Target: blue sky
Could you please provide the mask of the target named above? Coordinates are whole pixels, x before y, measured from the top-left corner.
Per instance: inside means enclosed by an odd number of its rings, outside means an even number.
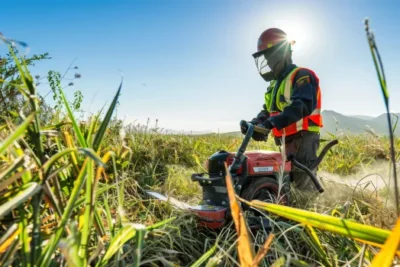
[[[7,37],[23,40],[29,44],[31,54],[49,52],[53,59],[40,63],[32,70],[33,74],[45,75],[49,69],[63,72],[75,58],[82,78],[76,82],[75,86],[66,88],[69,98],[75,90],[81,90],[84,96],[83,108],[89,112],[95,112],[110,102],[118,87],[123,72],[124,83],[117,115],[127,122],[144,122],[149,118],[153,121],[158,118],[160,127],[179,130],[208,131],[237,131],[240,119],[250,119],[258,113],[263,103],[263,96],[267,85],[259,75],[251,55],[255,51],[258,37],[268,27],[280,27],[297,38],[293,59],[296,64],[313,69],[319,77],[323,96],[323,108],[346,114],[379,115],[385,111],[382,97],[365,35],[363,19],[369,17],[383,58],[391,100],[391,109],[396,112],[400,111],[400,75],[395,71],[400,58],[400,1],[345,0],[333,1],[260,1],[219,0],[153,1],[94,1],[8,1],[2,4],[2,14],[0,18],[0,31]],[[41,93],[47,93],[48,89],[45,85],[38,87]],[[0,45],[0,52],[4,54],[5,46]]]

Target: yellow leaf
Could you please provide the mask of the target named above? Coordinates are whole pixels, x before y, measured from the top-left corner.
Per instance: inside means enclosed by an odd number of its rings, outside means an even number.
[[[275,236],[274,234],[270,234],[268,238],[265,242],[262,248],[262,249],[259,250],[255,258],[252,266],[255,267],[257,267],[261,261],[267,253],[274,237]]]
[[[280,257],[279,259],[274,262],[271,266],[272,267],[280,267],[284,266],[285,260],[285,258],[284,257]]]
[[[109,160],[112,154],[111,150],[110,152],[109,150],[108,153],[107,151],[103,157],[102,156],[102,161],[105,163],[107,163]],[[97,181],[99,180],[102,173],[103,173],[104,167],[100,166],[99,166],[98,170],[97,168],[96,176],[95,180]]]
[[[375,256],[371,264],[372,267],[379,267],[392,266],[393,258],[396,253],[398,246],[400,242],[400,217],[399,217],[396,224],[394,229],[391,234],[385,242],[384,246],[383,247],[379,253]]]
[[[312,226],[308,225],[306,225],[306,226],[310,233],[312,237],[321,249],[323,249],[322,245],[317,235]]]
[[[254,252],[251,245],[250,239],[246,222],[243,217],[243,214],[241,209],[236,198],[231,176],[225,162],[225,169],[227,170],[226,181],[227,188],[229,199],[232,217],[234,221],[236,230],[238,235],[238,251],[240,263],[240,266],[247,267],[251,267],[253,263],[254,256]]]
[[[22,228],[19,228],[15,230],[13,234],[11,234],[11,236],[4,241],[0,246],[0,253],[4,253],[7,249],[12,243],[18,235],[20,233],[21,229]]]
[[[384,245],[380,244],[373,242],[363,240],[357,239],[359,238],[354,238],[354,240],[368,245],[374,246],[379,248],[383,248],[383,246]],[[400,256],[400,250],[397,250],[396,254],[399,258]],[[366,255],[368,252],[367,250]]]

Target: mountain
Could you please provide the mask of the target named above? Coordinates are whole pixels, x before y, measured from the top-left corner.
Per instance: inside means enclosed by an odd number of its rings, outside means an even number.
[[[349,117],[352,117],[365,120],[370,120],[374,118],[375,117],[363,115],[352,115]]]
[[[365,133],[369,130],[371,130],[376,134],[381,136],[388,135],[388,126],[387,122],[386,113],[376,117],[367,116],[363,115],[346,115],[330,110],[325,110],[322,112],[323,122],[324,126],[321,131],[321,135],[325,135],[329,133],[338,134],[345,132],[346,133],[351,133],[356,134]],[[203,135],[216,134],[215,132],[209,131],[187,131],[183,130],[179,131],[170,129],[162,130],[162,133],[174,134]],[[233,136],[241,136],[241,134],[238,130],[238,132],[221,132],[222,135]],[[395,125],[397,120],[396,116],[400,119],[400,113],[392,113],[392,122],[393,126]],[[400,126],[395,128],[395,135],[400,136]]]
[[[160,133],[164,134],[183,135],[202,135],[212,133],[212,131],[199,131],[181,130],[167,129],[163,129]]]
[[[376,117],[364,116],[350,116],[341,114],[330,110],[326,110],[322,112],[323,121],[324,125],[322,133],[326,133],[329,132],[333,133],[348,132],[357,134],[366,132],[366,129],[372,129],[375,134],[380,135],[388,135],[388,128],[387,117],[386,113]],[[392,116],[392,121],[393,127],[397,120],[396,116],[400,118],[400,113],[393,113]],[[400,134],[400,128],[396,127],[395,132],[396,136]]]

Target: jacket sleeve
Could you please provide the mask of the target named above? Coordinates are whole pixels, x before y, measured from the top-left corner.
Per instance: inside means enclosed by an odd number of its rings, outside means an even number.
[[[291,99],[291,104],[285,107],[279,115],[271,117],[268,120],[271,124],[279,130],[291,124],[296,122],[306,116],[310,115],[317,105],[317,88],[318,86],[317,81],[313,75],[307,70],[301,69],[303,70],[299,70],[294,80],[294,85],[292,94]]]
[[[266,108],[265,103],[263,106],[263,109],[258,113],[256,117],[251,120],[252,123],[255,124],[261,124],[265,122],[270,116],[269,113]]]

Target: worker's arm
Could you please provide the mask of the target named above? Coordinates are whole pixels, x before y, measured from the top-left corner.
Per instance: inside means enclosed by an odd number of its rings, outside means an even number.
[[[263,109],[258,113],[256,117],[251,120],[251,123],[255,125],[264,123],[270,116],[269,113],[266,108],[265,103],[263,106]]]
[[[279,115],[268,118],[268,119],[264,124],[269,128],[275,127],[279,130],[291,124],[296,122],[306,116],[310,115],[316,107],[317,103],[317,82],[314,76],[307,70],[299,70],[295,78],[294,83],[293,92],[291,98],[292,103],[284,108],[282,112]]]

